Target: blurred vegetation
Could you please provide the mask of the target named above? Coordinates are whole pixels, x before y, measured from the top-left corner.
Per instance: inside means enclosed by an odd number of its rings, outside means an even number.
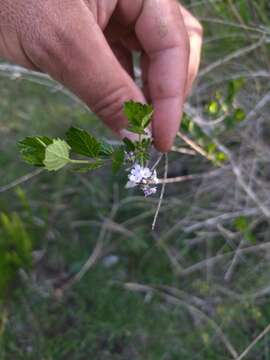
[[[0,131],[1,138],[0,173],[0,359],[33,360],[91,359],[208,360],[236,359],[270,323],[269,288],[270,231],[269,224],[270,195],[269,148],[270,8],[268,0],[191,0],[182,2],[204,23],[205,43],[201,72],[182,123],[181,133],[200,146],[201,154],[193,155],[183,152],[188,148],[182,137],[177,139],[176,150],[169,155],[169,177],[204,174],[200,179],[168,185],[156,231],[150,232],[158,198],[145,199],[134,190],[124,190],[124,174],[112,175],[110,167],[88,174],[76,174],[65,170],[53,175],[28,167],[19,159],[17,141],[29,135],[62,136],[70,125],[80,126],[108,139],[110,135],[86,108],[51,81],[31,75],[19,76],[0,69],[1,80]],[[243,359],[270,360],[270,336],[267,332],[247,353]]]

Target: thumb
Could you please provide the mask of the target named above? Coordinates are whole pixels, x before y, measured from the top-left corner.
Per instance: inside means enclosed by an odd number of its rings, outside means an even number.
[[[86,6],[77,4],[76,6],[72,7],[72,11],[65,10],[65,15],[61,19],[50,24],[44,33],[44,38],[35,45],[25,46],[25,50],[30,59],[35,63],[37,67],[46,72],[70,89],[79,97],[113,130],[119,133],[127,124],[122,111],[123,103],[128,100],[132,99],[136,101],[144,102],[145,100],[141,91],[130,76],[119,63],[107,42],[101,30],[97,24],[92,14]]]

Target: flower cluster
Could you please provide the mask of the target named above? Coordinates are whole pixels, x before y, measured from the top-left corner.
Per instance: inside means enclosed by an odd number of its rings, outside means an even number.
[[[124,158],[125,162],[129,162],[134,163],[135,161],[135,156],[134,152],[130,151],[130,152],[125,151],[124,156]]]
[[[140,186],[146,197],[156,193],[157,191],[157,187],[152,185],[158,183],[158,180],[157,175],[155,170],[151,171],[148,167],[144,167],[137,163],[135,163],[131,169],[129,174],[128,177],[129,180],[126,186],[128,188],[137,187],[135,186]]]

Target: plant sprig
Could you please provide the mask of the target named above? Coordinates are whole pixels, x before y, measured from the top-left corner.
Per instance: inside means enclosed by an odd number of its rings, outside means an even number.
[[[136,172],[138,182],[133,181],[133,186],[141,186],[145,193],[150,194],[154,190],[149,191],[149,184],[157,175],[153,172],[149,173],[146,166],[149,156],[152,144],[152,139],[148,128],[151,122],[153,113],[153,106],[130,101],[124,104],[124,111],[129,123],[128,130],[137,136],[136,140],[124,138],[121,144],[117,146],[113,146],[106,142],[96,138],[94,135],[82,129],[75,127],[71,127],[66,133],[65,138],[51,138],[44,136],[27,137],[18,143],[22,157],[28,164],[35,166],[43,167],[49,171],[57,171],[69,165],[72,165],[72,170],[80,172],[88,172],[103,166],[109,161],[111,161],[113,171],[116,172],[124,166],[132,173]],[[132,176],[130,174],[128,183],[130,186]]]

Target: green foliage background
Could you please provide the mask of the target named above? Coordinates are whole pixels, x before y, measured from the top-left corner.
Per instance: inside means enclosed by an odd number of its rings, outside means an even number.
[[[90,130],[98,136],[109,138],[110,134],[86,108],[46,78],[29,75],[17,77],[0,67],[0,137],[0,290],[1,294],[0,359],[32,360],[93,359],[171,360],[194,359],[221,360],[236,359],[270,322],[269,293],[269,220],[265,211],[270,205],[269,190],[269,126],[270,16],[269,0],[231,0],[191,0],[182,2],[200,19],[205,29],[205,40],[201,74],[188,104],[209,122],[199,127],[188,110],[181,130],[202,147],[210,159],[175,152],[169,155],[169,176],[208,173],[206,178],[168,186],[156,232],[151,232],[151,224],[157,203],[157,198],[144,199],[138,192],[124,189],[125,177],[122,173],[111,175],[111,168],[99,169],[89,175],[74,173],[64,169],[55,175],[33,169],[22,162],[18,155],[17,142],[25,137],[40,134],[61,138],[71,125]],[[266,334],[246,355],[245,359],[270,360],[270,335]],[[240,164],[241,175],[260,201],[254,202],[241,187],[233,167]],[[92,266],[80,280],[77,276],[93,251]],[[224,149],[219,147],[220,143],[225,145],[233,156],[233,164]],[[179,138],[176,144],[178,148],[187,147]]]

